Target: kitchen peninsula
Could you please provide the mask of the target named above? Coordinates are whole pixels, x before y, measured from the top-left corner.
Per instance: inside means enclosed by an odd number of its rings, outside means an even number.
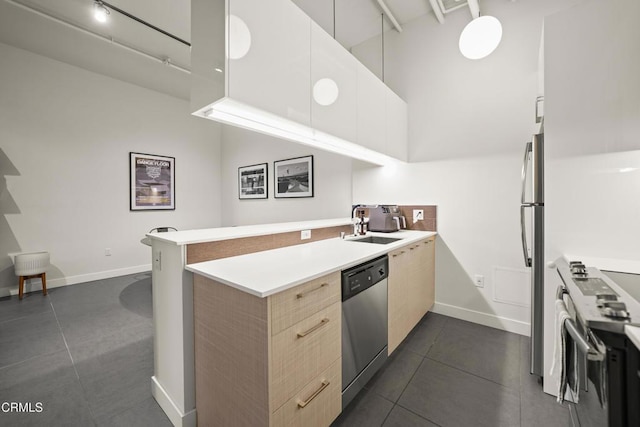
[[[407,281],[412,271],[425,279],[422,283],[433,288],[434,232],[403,230],[392,234],[400,240],[387,245],[354,242],[339,238],[341,232],[352,233],[351,218],[341,219],[151,234],[153,259],[154,357],[153,395],[175,426],[196,425],[196,385],[203,406],[198,408],[198,423],[224,423],[219,410],[224,400],[218,399],[217,413],[207,394],[218,384],[226,387],[227,405],[243,405],[240,396],[261,398],[249,411],[246,407],[224,411],[226,415],[242,412],[248,426],[259,420],[264,425],[290,422],[296,411],[285,411],[293,393],[315,394],[310,380],[319,375],[333,378],[323,394],[333,399],[318,397],[305,413],[332,417],[327,424],[340,412],[340,271],[370,259],[390,253],[390,283],[395,268],[404,270],[395,277]],[[312,328],[315,321],[329,322],[316,336],[323,341],[302,350],[304,362],[311,358],[312,370],[288,372],[279,385],[268,382],[278,367],[267,368],[277,349],[275,333],[289,330],[292,325]],[[290,294],[307,294],[311,297],[304,299],[302,311],[283,300],[280,308],[284,315],[277,321],[274,317],[278,311],[276,300]],[[418,252],[431,261],[412,267],[403,259]],[[218,360],[203,357],[216,351],[226,352],[231,365],[226,367]],[[425,293],[424,313],[433,303],[433,290]],[[225,385],[224,376],[235,373],[245,375]],[[301,240],[301,230],[311,230],[311,239]],[[390,289],[390,348],[391,352],[391,293]],[[253,365],[256,371],[236,368]],[[254,363],[262,358],[262,367]],[[406,318],[401,329],[407,330]],[[234,348],[243,354],[233,355]],[[194,309],[195,313],[195,344],[194,339]]]

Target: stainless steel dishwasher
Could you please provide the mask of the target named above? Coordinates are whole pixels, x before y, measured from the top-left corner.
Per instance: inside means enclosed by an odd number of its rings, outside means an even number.
[[[385,255],[342,272],[342,404],[343,410],[384,363],[387,358],[388,318],[387,297],[388,257]]]

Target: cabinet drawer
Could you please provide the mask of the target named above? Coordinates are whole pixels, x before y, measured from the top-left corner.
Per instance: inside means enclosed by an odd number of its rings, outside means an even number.
[[[286,426],[325,427],[330,425],[341,412],[341,391],[342,387],[341,380],[341,358],[338,358],[329,368],[312,380],[272,415],[272,421],[271,425],[279,427]]]
[[[272,411],[276,410],[288,400],[306,384],[329,367],[341,354],[341,303],[335,303],[330,306],[272,337],[271,350],[271,383],[270,400]]]
[[[288,290],[281,292],[270,297],[271,311],[271,334],[274,335],[290,327],[300,321],[326,307],[341,300],[340,276],[340,272],[336,272],[313,280]]]

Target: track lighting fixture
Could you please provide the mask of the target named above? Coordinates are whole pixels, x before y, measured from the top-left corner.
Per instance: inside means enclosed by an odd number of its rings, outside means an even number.
[[[190,43],[154,25],[115,6],[103,0],[94,0],[94,18],[98,21],[102,23],[106,22],[108,16],[112,10],[132,20],[144,25],[177,41],[189,47],[191,46]]]
[[[99,0],[95,0],[94,3],[94,17],[97,21],[102,23],[106,22],[107,18],[110,13],[109,9],[104,5],[103,1]]]

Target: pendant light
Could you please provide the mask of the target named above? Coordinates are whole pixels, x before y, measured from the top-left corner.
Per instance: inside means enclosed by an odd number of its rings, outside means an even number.
[[[492,53],[500,43],[502,35],[502,27],[500,21],[496,18],[492,16],[481,16],[474,19],[466,25],[461,34],[459,40],[459,48],[462,55],[469,59],[480,59],[485,57]]]

